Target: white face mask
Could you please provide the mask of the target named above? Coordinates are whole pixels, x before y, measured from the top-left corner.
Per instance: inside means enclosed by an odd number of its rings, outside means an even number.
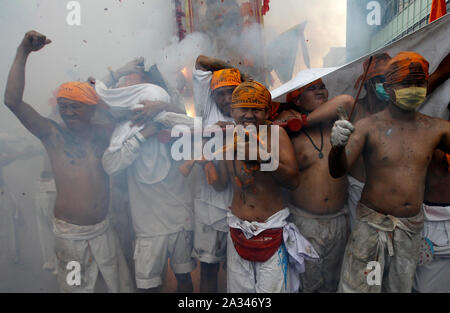
[[[416,110],[425,100],[427,95],[427,87],[409,87],[405,88],[394,90],[396,101],[395,99],[395,104],[403,110],[412,111]]]

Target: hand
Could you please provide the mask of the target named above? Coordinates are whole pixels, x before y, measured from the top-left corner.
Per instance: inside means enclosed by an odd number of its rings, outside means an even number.
[[[50,44],[51,40],[46,38],[46,36],[35,31],[30,31],[25,34],[23,41],[20,45],[20,47],[27,53],[29,53],[33,51],[37,51],[41,49],[46,45]]]
[[[341,119],[335,122],[333,128],[332,127],[331,139],[331,143],[333,147],[345,147],[347,144],[350,137],[351,133],[353,133],[355,128],[354,127],[349,121]]]
[[[144,129],[143,128],[140,132],[145,139],[146,137],[146,139],[156,134],[159,130],[158,125],[157,127],[156,123],[150,123],[152,122],[148,123],[147,123]]]
[[[140,57],[138,58],[133,60],[129,62],[125,65],[119,69],[117,70],[116,74],[119,76],[124,76],[135,73],[140,73],[144,72],[145,57]]]
[[[132,121],[132,126],[136,125],[139,126],[145,125],[147,121],[151,120],[158,114],[164,110],[164,108],[168,106],[168,104],[160,101],[143,101],[143,103],[144,107],[135,109],[133,111],[133,115],[130,120]]]

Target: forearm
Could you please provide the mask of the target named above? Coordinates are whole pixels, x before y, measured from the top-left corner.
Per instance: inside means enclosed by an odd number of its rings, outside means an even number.
[[[327,102],[320,106],[315,110],[309,114],[307,118],[308,126],[313,126],[325,121],[329,121],[335,119],[337,119],[337,115],[336,111],[338,107],[342,107],[346,110],[349,115],[355,98],[349,95],[340,95],[333,98]]]
[[[428,94],[430,94],[450,77],[450,54],[448,54],[442,61],[435,72],[431,75],[430,74],[428,89]]]
[[[219,192],[224,191],[228,186],[229,182],[228,177],[228,173],[226,167],[226,161],[218,161],[216,166],[218,177],[217,181],[215,181],[212,185],[215,190]]]
[[[103,155],[102,162],[105,172],[110,175],[114,175],[132,165],[139,155],[141,146],[141,145],[146,139],[139,133],[125,140],[119,148],[108,148]]]
[[[109,73],[104,77],[102,78],[102,82],[109,88],[113,88],[117,83],[121,77],[126,75],[128,74],[124,73],[121,69],[119,69],[115,71],[108,69]]]
[[[217,59],[201,55],[197,58],[196,63],[196,69],[198,69],[206,71],[212,71],[212,72],[224,69],[232,68],[234,67],[230,64],[226,62],[219,59]]]
[[[345,147],[333,147],[330,152],[328,161],[329,163],[329,169],[330,175],[334,178],[339,178],[343,176],[348,172],[349,168],[348,162],[347,160]]]
[[[16,55],[14,61],[9,73],[4,98],[4,102],[8,107],[12,109],[19,104],[23,102],[23,97],[25,82],[25,69],[26,63],[29,53],[25,52],[21,47],[18,47]]]

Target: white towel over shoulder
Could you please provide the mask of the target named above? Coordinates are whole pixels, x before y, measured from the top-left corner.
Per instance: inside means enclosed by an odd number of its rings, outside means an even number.
[[[143,128],[143,126],[131,126],[131,121],[126,121],[117,125],[112,135],[110,145],[105,153],[104,160],[104,165],[105,169],[109,174],[113,174],[133,164],[132,170],[135,177],[138,181],[147,184],[152,184],[163,180],[167,175],[170,169],[171,161],[168,146],[159,142],[156,135],[146,139],[140,148],[139,153],[126,154],[128,150],[135,152],[133,147],[128,147],[131,149],[122,149],[126,146],[133,143],[129,140],[136,136],[139,137],[139,133]],[[142,101],[160,101],[170,103],[170,97],[164,89],[158,86],[151,84],[140,84],[122,88],[112,89],[108,89],[102,82],[97,80],[96,83],[96,91],[105,103],[109,105],[111,112],[115,117],[124,117],[131,114],[131,110],[142,107]],[[186,115],[163,111],[154,118],[154,121],[162,124],[167,127],[171,127],[178,124],[182,124],[193,127],[193,119]],[[135,160],[130,160],[132,154]],[[123,159],[128,157],[128,161]]]

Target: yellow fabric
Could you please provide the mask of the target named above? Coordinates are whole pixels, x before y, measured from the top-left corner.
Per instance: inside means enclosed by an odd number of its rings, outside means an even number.
[[[411,87],[407,88],[398,89],[394,90],[396,97],[396,105],[406,110],[414,110],[417,108],[425,101],[427,93],[427,88],[423,87]]]
[[[99,99],[94,89],[89,82],[69,82],[69,83],[65,83],[60,86],[58,91],[57,98],[65,98],[82,103],[89,105],[95,105],[98,103]]]
[[[230,68],[232,69],[225,69],[213,72],[213,76],[211,82],[211,90],[215,90],[222,87],[233,86],[237,86],[242,83],[241,82],[241,74],[239,70],[234,68]]]
[[[254,81],[250,82],[245,82],[239,85],[234,91],[232,97],[232,108],[271,108],[271,95],[265,86],[257,82]]]

